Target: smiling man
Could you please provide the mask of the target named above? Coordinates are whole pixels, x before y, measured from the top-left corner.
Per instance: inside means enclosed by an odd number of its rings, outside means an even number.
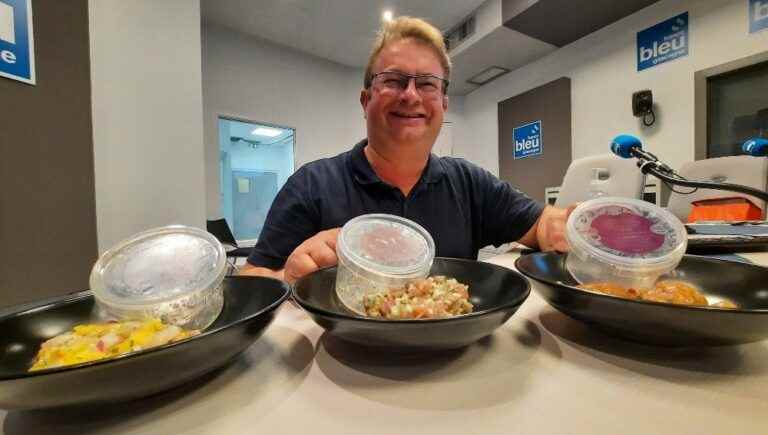
[[[367,137],[344,154],[306,164],[289,178],[273,203],[258,241],[240,274],[274,276],[291,282],[320,268],[335,265],[337,261],[335,249],[339,228],[352,218],[367,213],[390,213],[416,221],[427,229],[435,240],[437,256],[475,259],[483,246],[519,241],[527,246],[544,250],[567,250],[563,232],[568,211],[549,207],[545,207],[483,169],[462,159],[435,156],[430,153],[440,131],[449,100],[447,94],[451,66],[441,32],[423,20],[407,17],[401,17],[385,24],[374,44],[365,73],[360,99],[367,125]]]

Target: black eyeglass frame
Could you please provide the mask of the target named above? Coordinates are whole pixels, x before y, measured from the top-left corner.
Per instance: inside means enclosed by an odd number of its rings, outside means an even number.
[[[416,75],[404,73],[397,71],[382,71],[371,75],[365,82],[365,89],[370,89],[376,77],[385,74],[396,74],[403,78],[407,78],[409,83],[411,79],[415,80],[419,78],[429,77],[437,79],[441,81],[443,85],[442,90],[443,95],[447,95],[447,90],[450,83],[448,79],[431,74],[416,74]]]

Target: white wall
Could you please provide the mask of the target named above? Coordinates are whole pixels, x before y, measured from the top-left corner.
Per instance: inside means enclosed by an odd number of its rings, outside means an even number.
[[[453,145],[453,156],[457,155],[456,149],[457,145],[463,150],[471,136],[471,132],[467,130],[467,124],[465,110],[465,96],[450,96],[449,101],[448,110],[443,121],[451,123],[451,141]]]
[[[139,231],[173,223],[204,227],[205,222],[201,70],[200,31],[200,0],[89,0],[96,205],[99,249],[103,251],[118,241]]]
[[[205,23],[203,27],[203,92],[207,212],[209,218],[220,217],[217,118],[222,115],[248,120],[291,127],[296,130],[295,154],[296,168],[310,161],[335,155],[351,148],[353,144],[365,137],[365,123],[359,101],[359,93],[362,86],[362,70],[344,66],[314,57],[218,26]]]
[[[573,159],[608,152],[608,144],[617,133],[637,134],[644,142],[645,148],[659,155],[666,161],[677,167],[694,158],[694,72],[768,50],[768,31],[749,35],[747,24],[747,0],[663,0],[599,31],[558,50],[550,55],[515,71],[467,95],[464,102],[465,140],[454,140],[454,153],[467,158],[498,174],[498,132],[497,103],[563,76],[572,78]],[[665,19],[689,10],[691,39],[688,56],[638,73],[636,69],[635,48],[636,33]],[[632,92],[650,87],[659,106],[656,126],[642,129],[638,119],[632,116],[630,102]]]

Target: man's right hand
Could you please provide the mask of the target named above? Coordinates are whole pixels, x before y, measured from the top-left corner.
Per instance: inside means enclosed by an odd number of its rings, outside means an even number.
[[[336,265],[338,261],[336,253],[336,242],[341,228],[336,228],[328,230],[322,231],[314,236],[306,240],[293,251],[285,263],[284,272],[284,279],[291,284],[302,277],[319,269]]]

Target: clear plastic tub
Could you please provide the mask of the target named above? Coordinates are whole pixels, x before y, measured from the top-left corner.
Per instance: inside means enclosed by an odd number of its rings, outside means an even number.
[[[569,217],[566,226],[566,236],[571,248],[566,260],[566,267],[578,282],[583,284],[595,282],[612,282],[625,287],[651,289],[660,276],[673,270],[679,263],[687,248],[687,235],[683,224],[671,213],[653,204],[635,199],[612,197],[602,197],[581,203]]]
[[[143,232],[121,242],[100,256],[93,268],[90,277],[90,287],[104,317],[118,320],[158,318],[165,323],[189,329],[205,329],[219,316],[223,306],[223,290],[221,285],[226,272],[226,254],[220,242],[210,234],[197,228],[182,226],[169,226]]]
[[[411,280],[428,277],[435,255],[435,246],[432,237],[422,226],[405,218],[384,214],[369,214],[356,217],[345,224],[340,233],[337,245],[338,264],[336,282],[336,293],[340,300],[349,308],[359,314],[365,314],[362,303],[363,297],[366,295],[406,285]]]

